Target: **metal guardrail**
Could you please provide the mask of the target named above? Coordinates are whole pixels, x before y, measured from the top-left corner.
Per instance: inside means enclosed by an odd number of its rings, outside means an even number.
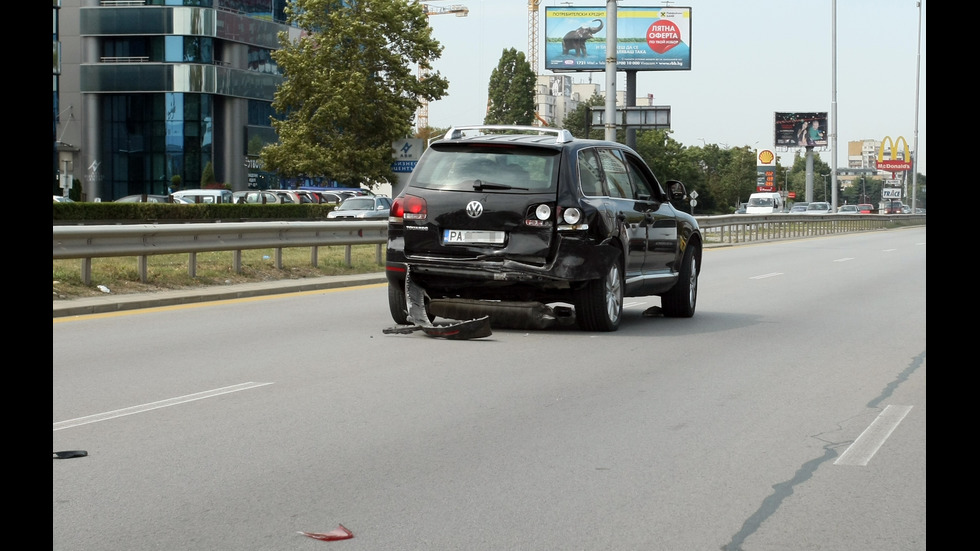
[[[275,267],[282,270],[282,248],[311,247],[311,264],[317,267],[319,246],[346,246],[345,261],[351,265],[351,246],[369,244],[377,245],[376,256],[379,265],[383,265],[383,246],[387,241],[387,221],[334,221],[304,222],[267,221],[263,222],[230,222],[96,225],[58,225],[53,227],[53,259],[81,259],[81,280],[88,286],[91,282],[91,264],[93,258],[137,256],[140,281],[147,282],[147,256],[189,253],[188,270],[191,277],[196,277],[196,254],[201,252],[232,251],[234,273],[242,273],[242,250],[275,248]],[[885,229],[894,225],[925,225],[925,215],[805,215],[772,214],[768,215],[729,215],[697,217],[706,244],[732,244]]]
[[[282,270],[282,248],[311,247],[311,264],[318,266],[318,247],[346,245],[345,259],[351,265],[351,245],[375,244],[378,265],[384,264],[382,247],[387,241],[387,221],[343,221],[297,222],[268,221],[264,222],[104,225],[53,226],[53,259],[81,259],[81,280],[87,286],[91,283],[92,258],[135,256],[138,260],[138,271],[141,282],[147,282],[147,257],[153,255],[189,253],[188,269],[190,277],[196,277],[196,254],[201,252],[232,251],[234,273],[242,273],[241,254],[243,250],[275,248],[275,267]]]
[[[926,215],[899,214],[895,215],[865,214],[832,214],[814,215],[778,213],[765,215],[729,215],[697,217],[706,244],[735,244],[756,241],[764,241],[886,229],[897,224],[906,225],[926,225]]]

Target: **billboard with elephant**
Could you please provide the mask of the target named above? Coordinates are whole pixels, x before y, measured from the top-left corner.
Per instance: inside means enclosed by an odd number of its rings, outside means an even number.
[[[647,70],[691,70],[691,8],[674,6],[656,7],[635,7],[621,6],[616,8],[616,71]],[[606,62],[606,7],[545,7],[545,69],[557,72],[586,71],[604,71]]]

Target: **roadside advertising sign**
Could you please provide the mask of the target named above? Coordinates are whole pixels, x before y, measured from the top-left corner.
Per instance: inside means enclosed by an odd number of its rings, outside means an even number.
[[[797,112],[787,113],[775,112],[775,147],[791,148],[804,147],[811,149],[815,147],[823,148],[828,146],[827,134],[828,130],[827,121],[827,112]]]
[[[761,192],[769,192],[776,191],[775,178],[775,164],[776,156],[772,150],[764,149],[757,152],[757,182],[756,191]]]
[[[898,136],[893,143],[890,136],[885,136],[881,144],[876,161],[876,169],[893,172],[906,171],[912,169],[910,152],[907,142],[903,136]],[[886,148],[890,149],[890,158],[886,160],[884,156]],[[899,157],[900,150],[904,155]],[[899,144],[903,146],[899,151]]]
[[[674,6],[656,7],[623,7],[616,9],[616,71],[651,70],[691,70],[691,8]],[[545,68],[554,72],[605,71],[606,57],[606,7],[561,7],[545,7]]]
[[[411,173],[414,169],[422,153],[424,146],[424,140],[417,138],[396,140],[392,143],[393,157],[392,170],[396,173]]]

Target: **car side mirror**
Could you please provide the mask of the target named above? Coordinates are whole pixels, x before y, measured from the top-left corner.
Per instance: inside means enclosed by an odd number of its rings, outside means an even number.
[[[681,201],[687,198],[687,194],[686,189],[683,183],[677,180],[669,180],[667,183],[668,196],[670,201]]]

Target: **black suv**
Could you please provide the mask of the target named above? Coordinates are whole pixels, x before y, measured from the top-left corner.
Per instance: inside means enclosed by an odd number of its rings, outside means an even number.
[[[681,181],[666,181],[666,192],[641,157],[629,147],[615,142],[574,138],[567,130],[527,126],[493,125],[454,127],[427,148],[389,212],[386,268],[390,312],[396,324],[413,324],[408,297],[415,295],[405,281],[424,290],[426,313],[439,313],[433,306],[440,301],[465,302],[487,307],[493,322],[494,307],[504,308],[523,303],[552,308],[549,304],[566,303],[574,306],[574,318],[583,330],[616,331],[621,323],[624,297],[660,295],[662,314],[671,317],[692,317],[695,311],[703,241],[696,219],[669,204],[688,197]]]

